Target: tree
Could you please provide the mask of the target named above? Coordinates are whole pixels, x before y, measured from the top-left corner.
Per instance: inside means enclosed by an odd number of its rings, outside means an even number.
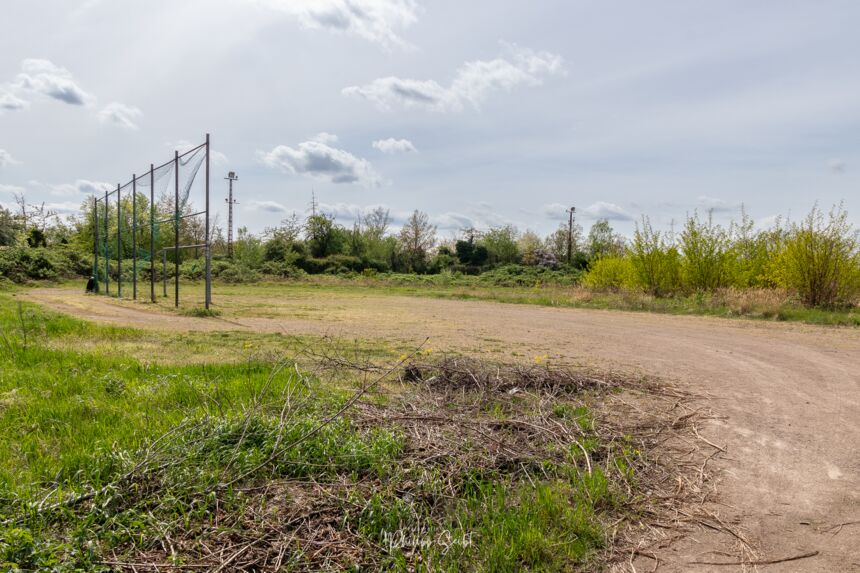
[[[480,243],[487,249],[488,255],[488,260],[490,264],[507,264],[518,263],[520,260],[520,255],[517,243],[519,236],[518,230],[512,225],[505,225],[507,226],[493,228],[483,234]]]
[[[411,270],[420,271],[425,269],[427,255],[436,243],[436,227],[430,224],[428,214],[415,210],[402,228],[399,236],[406,265]]]
[[[334,217],[322,213],[310,216],[305,224],[305,233],[311,255],[315,257],[322,258],[339,252],[342,245],[343,235],[337,226],[334,221]]]
[[[543,245],[539,235],[527,229],[518,239],[517,246],[523,265],[533,266],[537,265],[540,258]]]
[[[264,250],[264,259],[268,261],[275,261],[282,262],[292,258],[291,254],[301,250],[301,246],[299,242],[302,229],[302,224],[297,214],[293,213],[290,217],[282,220],[279,226],[264,229],[264,234],[267,238]]]
[[[623,237],[615,232],[607,219],[598,219],[591,227],[586,243],[587,252],[588,256],[591,261],[598,259],[604,256],[619,256],[623,254],[624,248],[624,241]]]
[[[22,230],[22,226],[20,222],[13,214],[13,213],[4,207],[0,206],[0,246],[10,246],[16,243],[18,233]]]
[[[557,261],[567,261],[568,240],[569,228],[568,223],[560,223],[559,227],[544,240],[544,249]],[[582,235],[583,229],[578,223],[574,223],[572,238],[572,243],[574,255],[574,259],[577,259],[576,254],[582,251]]]
[[[362,219],[365,230],[365,234],[368,239],[379,241],[384,237],[390,223],[389,210],[379,206],[364,215]]]

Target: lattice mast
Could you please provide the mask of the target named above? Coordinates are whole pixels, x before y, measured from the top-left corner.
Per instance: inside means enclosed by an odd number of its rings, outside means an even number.
[[[229,185],[228,198],[224,200],[228,203],[228,228],[227,249],[228,257],[232,259],[233,257],[233,207],[237,202],[233,197],[233,182],[239,179],[235,172],[231,171],[225,179],[229,181]]]

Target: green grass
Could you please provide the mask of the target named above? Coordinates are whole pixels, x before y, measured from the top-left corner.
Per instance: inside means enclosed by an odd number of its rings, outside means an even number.
[[[248,541],[268,535],[267,522],[288,518],[259,509],[300,506],[305,495],[320,495],[313,484],[339,484],[337,493],[316,498],[308,512],[324,507],[335,517],[327,524],[375,557],[357,560],[393,570],[428,570],[561,571],[589,563],[606,544],[602,523],[619,502],[622,489],[599,470],[588,476],[559,461],[523,474],[518,466],[511,471],[458,475],[455,489],[431,467],[415,467],[407,456],[407,437],[395,427],[360,423],[348,414],[321,426],[354,390],[355,376],[324,378],[295,366],[279,369],[284,347],[294,349],[323,341],[251,333],[161,334],[91,324],[15,300],[14,291],[0,291],[0,570],[109,571],[105,559],[150,559],[178,564],[189,559],[196,539],[221,544],[224,533]],[[359,355],[380,361],[398,355],[403,349],[366,341],[354,349]],[[288,567],[305,568],[316,558],[298,544],[285,557]],[[557,415],[585,428],[584,420],[591,420],[587,407],[559,407]],[[392,541],[402,531],[434,541],[409,550]],[[192,540],[174,555],[166,548],[170,540]],[[505,408],[492,404],[487,416],[504,419]],[[373,399],[380,408],[395,397]],[[592,436],[589,451],[600,446]],[[261,284],[260,290],[285,287]]]

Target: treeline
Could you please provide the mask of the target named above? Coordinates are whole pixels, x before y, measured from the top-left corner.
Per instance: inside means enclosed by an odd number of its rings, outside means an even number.
[[[572,283],[598,290],[632,290],[665,297],[730,288],[745,289],[788,288],[804,305],[820,307],[856,306],[860,292],[860,241],[842,205],[826,213],[815,207],[802,221],[777,221],[769,228],[757,229],[748,214],[725,226],[694,212],[677,231],[656,230],[646,216],[639,221],[629,240],[615,231],[607,220],[596,220],[586,235],[578,224],[571,228],[565,223],[546,237],[508,225],[485,230],[465,229],[454,239],[442,239],[427,215],[417,210],[396,230],[388,211],[380,207],[362,215],[346,227],[331,215],[317,212],[303,219],[295,214],[257,236],[240,227],[230,257],[223,228],[216,220],[212,226],[213,276],[226,282],[251,282],[266,276],[292,278],[308,274],[375,275],[382,273],[481,275],[500,279],[501,284]],[[92,273],[94,218],[91,202],[83,205],[81,215],[65,223],[42,207],[27,206],[21,197],[17,213],[0,208],[0,275],[12,280],[49,279]],[[162,221],[151,234],[149,202],[139,194],[135,216],[130,197],[123,198],[119,219],[113,206],[106,220],[102,209],[98,215],[100,272],[107,252],[111,277],[116,280],[118,254],[124,261],[122,269],[127,279],[131,269],[130,259],[137,253],[141,277],[148,280],[151,239],[158,258],[163,250],[169,263],[174,261],[173,197],[167,195],[155,204],[155,220]],[[180,244],[199,245],[204,242],[205,228],[201,217],[189,217],[179,220]],[[203,274],[203,248],[182,251],[180,273],[188,279],[201,279]],[[195,212],[189,203],[181,206],[183,216]]]

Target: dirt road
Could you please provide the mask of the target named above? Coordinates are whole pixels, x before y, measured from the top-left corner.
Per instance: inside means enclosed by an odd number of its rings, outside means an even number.
[[[156,329],[203,330],[237,329],[297,333],[326,333],[365,338],[379,337],[419,342],[429,335],[431,347],[532,357],[538,355],[557,356],[591,365],[639,371],[680,382],[696,393],[709,395],[708,406],[721,417],[701,434],[727,451],[715,461],[718,471],[719,515],[727,522],[739,523],[759,546],[761,559],[779,559],[818,550],[818,556],[758,567],[768,571],[860,571],[860,329],[824,328],[792,324],[554,308],[367,294],[327,294],[323,302],[305,299],[275,301],[276,317],[245,315],[215,319],[185,318],[152,309],[56,289],[41,289],[21,295],[56,309],[96,321]],[[689,565],[690,560],[731,560],[706,551],[725,545],[725,536],[705,530],[665,551],[660,571],[736,571],[742,568]],[[651,562],[639,560],[637,570],[650,570]]]

